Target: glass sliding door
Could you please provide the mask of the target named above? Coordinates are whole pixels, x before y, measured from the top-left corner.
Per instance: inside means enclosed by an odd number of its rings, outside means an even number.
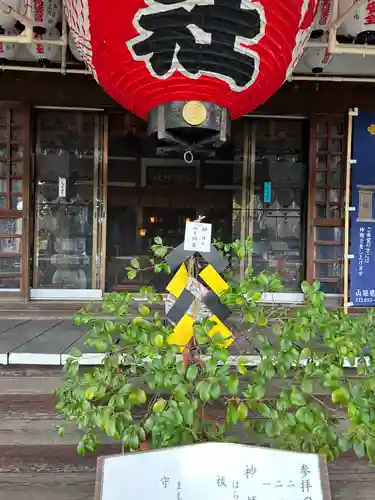
[[[184,162],[181,154],[165,158],[157,156],[147,140],[147,124],[129,115],[122,114],[109,116],[108,173],[108,205],[107,258],[106,287],[108,291],[137,290],[152,280],[153,274],[149,264],[150,255],[149,251],[155,237],[159,235],[167,246],[176,247],[183,241],[186,221],[196,219],[198,215],[205,215],[207,221],[213,224],[213,238],[228,242],[241,237],[243,176],[244,154],[243,150],[244,136],[244,122],[240,120],[233,123],[231,143],[221,148],[212,158],[197,158],[190,165]],[[140,260],[143,270],[134,281],[128,281],[126,268],[134,257]]]
[[[95,113],[72,111],[38,110],[36,118],[35,183],[34,254],[31,299],[54,299],[77,300],[100,299],[102,295],[101,279],[101,257],[98,253],[103,211],[102,189],[102,117]]]
[[[252,159],[250,167],[250,202],[248,224],[248,232],[253,238],[252,267],[258,272],[265,270],[277,273],[282,279],[285,291],[292,302],[301,300],[300,293],[300,286],[305,277],[305,261],[308,184],[308,122],[304,120],[288,119],[265,119],[253,119],[251,129]]]

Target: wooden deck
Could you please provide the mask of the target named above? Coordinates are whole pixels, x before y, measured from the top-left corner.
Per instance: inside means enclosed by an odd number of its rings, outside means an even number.
[[[100,354],[84,345],[85,331],[83,327],[79,327],[73,323],[72,319],[0,319],[0,365],[61,366],[65,364],[73,347],[77,347],[83,354],[79,364],[88,365],[96,365],[101,363],[105,354]],[[239,337],[229,350],[234,365],[238,355],[244,355],[248,357],[249,365],[253,365],[257,363],[258,358],[248,339]]]
[[[8,320],[0,319],[0,364],[5,365],[42,365],[57,366],[64,365],[69,354],[73,346],[77,347],[84,353],[82,361],[82,364],[96,364],[101,361],[102,355],[98,355],[85,346],[84,341],[85,330],[77,326],[70,320],[44,319],[46,320],[27,320],[23,319],[15,320]]]

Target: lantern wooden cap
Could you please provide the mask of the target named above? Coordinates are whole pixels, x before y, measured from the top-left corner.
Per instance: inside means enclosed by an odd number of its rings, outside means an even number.
[[[207,116],[207,111],[203,103],[199,101],[188,101],[184,106],[182,112],[183,117],[186,123],[192,126],[198,126],[202,124],[206,120]]]

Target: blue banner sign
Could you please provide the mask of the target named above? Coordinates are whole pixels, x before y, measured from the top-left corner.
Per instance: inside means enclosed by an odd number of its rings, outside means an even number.
[[[271,203],[272,201],[272,187],[271,182],[264,182],[264,203]]]
[[[357,163],[352,165],[351,186],[351,204],[354,209],[351,213],[350,246],[350,253],[353,257],[350,263],[349,281],[350,279],[349,299],[355,307],[375,307],[375,255],[373,249],[373,236],[375,236],[375,113],[363,112],[353,119],[353,146],[352,157]]]

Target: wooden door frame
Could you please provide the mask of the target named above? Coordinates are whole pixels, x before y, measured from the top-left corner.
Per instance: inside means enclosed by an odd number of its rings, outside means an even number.
[[[12,112],[19,111],[22,116],[22,123],[21,128],[22,134],[22,138],[19,144],[23,147],[22,151],[23,155],[19,161],[22,165],[22,190],[20,194],[22,195],[22,210],[13,209],[8,203],[8,208],[1,210],[2,214],[2,218],[9,218],[22,219],[22,233],[19,237],[21,242],[20,265],[19,277],[20,281],[19,288],[14,290],[10,289],[0,293],[0,300],[5,299],[7,300],[12,299],[16,300],[27,301],[29,297],[30,250],[30,201],[31,179],[30,167],[31,165],[30,157],[31,153],[30,146],[31,110],[30,106],[24,103],[16,101],[1,101],[1,105],[7,110],[9,131],[10,135],[12,131],[12,124],[11,120]],[[8,182],[11,183],[12,176],[11,137],[8,137]],[[11,185],[9,185],[9,195],[11,200]]]
[[[347,137],[347,130],[346,115],[342,113],[311,113],[309,120],[310,126],[309,149],[309,173],[308,196],[308,209],[307,220],[308,224],[307,239],[306,270],[306,279],[311,284],[315,279],[315,227],[339,227],[344,229],[344,218],[336,219],[319,218],[315,216],[315,198],[317,186],[316,177],[317,141],[317,125],[320,120],[326,120],[329,130],[327,130],[328,152],[328,157],[333,154],[330,148],[331,136],[330,123],[334,121],[343,121],[343,151],[339,154],[346,159]],[[340,188],[342,197],[345,189],[345,185],[342,178]],[[345,173],[344,170],[340,170],[343,177]],[[341,205],[343,206],[343,199],[341,199]]]
[[[45,106],[33,108],[37,114],[38,110],[47,111],[56,111],[92,113],[95,115],[94,136],[94,166],[93,189],[92,193],[93,199],[93,256],[91,269],[92,275],[92,286],[89,291],[98,293],[89,298],[84,293],[88,290],[83,290],[82,297],[79,294],[71,299],[62,292],[60,297],[54,297],[50,300],[62,301],[100,300],[99,295],[99,291],[104,295],[104,288],[101,283],[105,277],[105,266],[103,272],[102,267],[97,268],[97,256],[99,256],[101,266],[105,265],[105,247],[104,250],[104,259],[103,261],[101,245],[104,237],[106,237],[105,230],[103,235],[102,225],[106,227],[106,215],[103,216],[103,202],[101,193],[106,192],[105,176],[107,172],[106,168],[108,155],[104,150],[105,145],[107,140],[105,136],[105,115],[102,109],[97,109],[54,107]],[[35,244],[37,238],[35,228],[35,203],[29,209],[31,222],[29,221],[29,248],[32,241]],[[43,293],[37,295],[36,291],[40,290],[39,287],[34,287],[30,285],[28,292],[28,298],[30,298],[30,289],[32,293],[32,300],[49,300]],[[28,261],[32,267],[34,276],[33,281],[33,285],[35,282],[35,247],[32,257],[29,249]],[[32,185],[34,185],[36,180],[35,161],[32,161]],[[34,139],[32,146],[33,160],[35,157],[35,146],[39,143],[38,138],[36,133]],[[101,251],[99,255],[99,248]]]
[[[21,296],[26,302],[29,298],[30,282],[30,275],[31,253],[30,248],[31,240],[30,238],[32,229],[31,204],[31,188],[32,184],[31,169],[31,153],[32,155],[30,139],[31,119],[31,111],[29,106],[22,105],[24,116],[24,129],[25,137],[24,150],[25,152],[23,166],[24,170],[23,179],[23,225],[22,244],[21,289]]]

